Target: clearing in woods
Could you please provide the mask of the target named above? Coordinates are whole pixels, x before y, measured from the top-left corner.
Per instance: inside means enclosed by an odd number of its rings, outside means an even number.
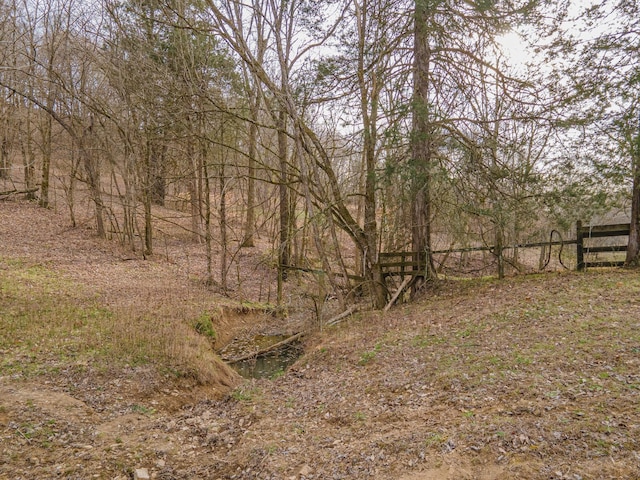
[[[167,258],[144,261],[128,258],[111,242],[97,240],[81,229],[68,230],[60,216],[25,203],[3,202],[0,206],[0,479],[131,478],[136,468],[146,468],[152,478],[165,479],[493,479],[571,479],[636,478],[640,469],[640,276],[637,271],[611,270],[438,284],[420,303],[395,308],[385,314],[364,312],[337,326],[305,337],[306,353],[292,368],[269,379],[243,381],[217,360],[210,350],[245,331],[269,330],[277,320],[254,309],[220,308],[220,302],[167,254]],[[216,338],[195,333],[194,324],[204,313],[215,320]],[[296,330],[301,326],[284,323],[276,328]]]

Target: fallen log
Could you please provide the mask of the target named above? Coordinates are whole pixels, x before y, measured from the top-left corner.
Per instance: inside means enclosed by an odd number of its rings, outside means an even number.
[[[227,364],[232,364],[251,359],[256,357],[261,356],[278,349],[282,347],[292,343],[302,338],[305,334],[305,332],[300,332],[285,339],[279,342],[252,353],[244,355],[240,357],[234,359],[224,360]]]
[[[404,291],[412,280],[413,280],[413,277],[407,277],[398,289],[386,306],[384,307],[383,312],[387,312],[393,305]]]
[[[326,322],[324,326],[331,326],[335,325],[347,317],[358,311],[358,307],[357,306],[353,306],[348,309],[335,317],[334,317]]]
[[[40,189],[38,188],[34,188],[30,189],[24,190],[19,190],[15,189],[7,191],[0,192],[0,197],[15,195],[30,194],[35,193]]]

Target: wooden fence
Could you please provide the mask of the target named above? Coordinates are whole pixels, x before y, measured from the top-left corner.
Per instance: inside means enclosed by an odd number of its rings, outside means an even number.
[[[418,253],[414,252],[381,252],[379,255],[380,268],[384,277],[391,276],[404,276],[409,275],[414,276],[421,272],[424,272],[426,267],[426,263],[420,262]]]
[[[623,266],[625,261],[613,261],[609,260],[605,261],[586,261],[584,257],[592,254],[616,252],[623,252],[627,250],[627,244],[603,245],[591,245],[590,240],[596,238],[617,237],[628,236],[630,232],[630,223],[621,224],[590,226],[584,226],[580,221],[577,222],[576,231],[577,237],[576,241],[577,249],[577,270],[581,271],[590,267],[600,267]]]
[[[422,274],[426,269],[425,260],[419,261],[419,254],[415,252],[384,252],[379,254],[380,258],[380,264],[383,276],[405,276],[409,275],[414,276]],[[510,249],[529,248],[559,246],[563,246],[575,244],[577,240],[561,240],[559,241],[548,241],[510,245],[503,247],[503,251]],[[441,254],[448,255],[452,253],[485,252],[495,252],[495,246],[479,246],[442,250],[434,250],[433,254]]]
[[[576,239],[569,240],[538,242],[505,246],[503,250],[510,249],[576,245],[577,270],[581,271],[591,267],[602,267],[623,266],[625,261],[601,260],[586,261],[585,258],[593,254],[617,252],[625,252],[627,248],[627,243],[618,243],[614,245],[592,245],[591,239],[599,238],[629,236],[630,224],[620,224],[589,226],[583,226],[579,220],[576,226]],[[412,276],[419,275],[425,271],[426,267],[424,261],[418,261],[419,255],[415,252],[385,252],[380,254],[380,263],[383,276]],[[486,251],[495,252],[495,246],[483,246],[434,251],[433,254],[443,254]]]
[[[589,256],[600,253],[623,252],[627,250],[627,244],[620,243],[613,245],[593,245],[591,240],[598,238],[629,236],[630,224],[622,224],[587,226],[583,226],[581,222],[576,223],[576,239],[555,241],[547,241],[503,246],[503,251],[508,249],[529,248],[576,245],[577,270],[581,271],[586,268],[599,267],[624,266],[624,261],[600,260],[585,261]],[[383,252],[378,255],[383,278],[397,276],[401,277],[422,275],[426,269],[425,257],[415,252]],[[433,254],[444,254],[489,251],[495,253],[495,246],[479,246],[462,248],[433,251]],[[287,266],[287,269],[319,274],[327,273],[317,269]],[[348,274],[347,278],[360,282],[365,281],[361,276]],[[339,273],[335,273],[336,276],[344,276]]]

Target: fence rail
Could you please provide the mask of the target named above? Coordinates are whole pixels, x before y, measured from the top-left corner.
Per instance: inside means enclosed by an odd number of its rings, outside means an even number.
[[[418,260],[420,258],[420,254],[416,252],[381,252],[379,255],[379,262],[383,277],[392,276],[398,276],[417,275],[420,271],[424,271],[426,267],[426,262]]]
[[[605,260],[599,261],[585,260],[590,254],[625,252],[628,244],[619,244],[607,246],[584,244],[591,239],[628,236],[630,231],[630,224],[620,224],[589,226],[583,226],[581,222],[576,223],[576,239],[516,244],[503,247],[503,251],[511,249],[576,245],[577,270],[581,271],[587,268],[624,266],[624,261]],[[383,277],[401,276],[401,277],[421,275],[426,269],[426,261],[423,254],[416,252],[380,252],[379,257],[379,263]],[[477,246],[433,251],[432,254],[444,254],[488,251],[495,252],[496,246]],[[292,266],[285,266],[289,270],[294,270],[316,274],[326,274],[324,270]],[[347,274],[348,279],[360,282],[365,281],[363,277],[357,275]],[[335,272],[336,276],[343,278],[343,274]]]
[[[625,262],[612,260],[594,261],[586,261],[584,257],[591,254],[623,252],[627,251],[627,244],[620,244],[605,246],[585,244],[585,240],[600,238],[628,236],[630,231],[630,224],[619,224],[588,226],[583,226],[581,222],[577,222],[576,229],[576,239],[556,241],[548,241],[510,245],[503,247],[503,250],[522,248],[548,247],[555,246],[576,245],[577,270],[581,271],[586,268],[623,266]],[[426,269],[426,263],[418,261],[418,252],[382,252],[380,256],[380,264],[384,276],[395,276],[418,275]],[[442,254],[486,251],[495,252],[495,246],[482,246],[433,251],[433,254]]]
[[[590,226],[583,226],[579,220],[576,225],[576,233],[577,237],[576,241],[577,263],[577,270],[582,272],[585,268],[602,267],[616,267],[625,265],[625,261],[613,261],[609,260],[603,261],[585,261],[585,255],[597,253],[624,252],[627,248],[627,244],[621,244],[606,246],[595,246],[585,245],[585,240],[596,238],[616,237],[627,236],[630,234],[630,223],[620,224]]]
[[[383,276],[397,276],[418,275],[425,271],[427,263],[416,260],[420,255],[416,252],[383,252],[379,254],[380,260],[380,266],[382,270]],[[509,245],[503,247],[504,250],[523,248],[530,248],[560,246],[572,245],[577,243],[576,238],[571,240],[547,241]],[[432,254],[440,254],[461,253],[486,251],[491,252],[495,251],[495,246],[479,246],[477,247],[467,247],[443,250],[434,250]]]

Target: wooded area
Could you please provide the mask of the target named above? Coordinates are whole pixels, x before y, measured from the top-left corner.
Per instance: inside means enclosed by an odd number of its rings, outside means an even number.
[[[95,234],[115,239],[144,257],[157,253],[157,238],[164,224],[179,224],[190,239],[201,244],[208,260],[206,282],[224,292],[234,290],[233,263],[239,250],[261,245],[277,273],[279,302],[285,292],[291,268],[326,271],[327,287],[345,307],[350,295],[368,296],[376,308],[384,308],[393,293],[382,266],[390,261],[380,252],[416,252],[413,262],[427,267],[411,281],[414,294],[439,275],[432,251],[491,245],[500,253],[506,245],[545,241],[552,228],[570,234],[576,221],[630,211],[631,224],[626,264],[637,265],[640,248],[640,180],[638,4],[630,1],[589,2],[404,0],[129,0],[123,1],[1,0],[0,7],[0,190],[3,197],[22,194],[45,207],[67,208],[71,225],[78,225],[78,208],[90,203]],[[501,254],[488,260],[501,278],[510,265]]]

